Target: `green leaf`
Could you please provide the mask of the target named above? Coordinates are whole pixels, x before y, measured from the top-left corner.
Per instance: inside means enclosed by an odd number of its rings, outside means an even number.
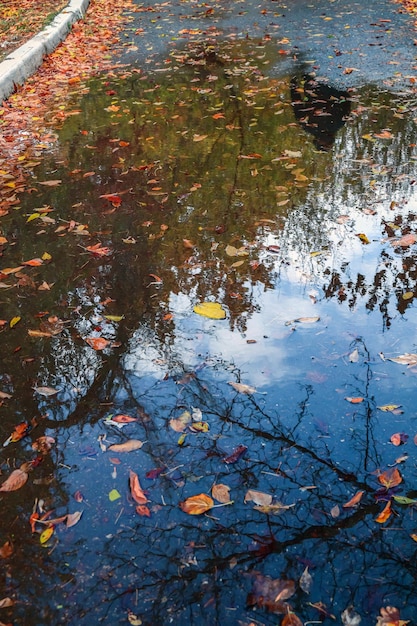
[[[124,315],[104,315],[105,319],[106,319],[110,321],[119,322],[123,319],[124,319]]]
[[[27,223],[40,217],[41,215],[40,213],[36,212],[32,214],[27,218]]]
[[[120,498],[121,498],[121,494],[119,493],[117,489],[112,489],[109,493],[109,500],[112,502]]]
[[[226,318],[226,312],[223,308],[221,304],[216,302],[204,302],[200,304],[195,306],[194,307],[193,311],[198,314],[207,317],[211,319],[221,320]]]
[[[407,505],[417,504],[417,500],[416,499],[412,499],[404,496],[393,496],[393,498],[398,504]]]

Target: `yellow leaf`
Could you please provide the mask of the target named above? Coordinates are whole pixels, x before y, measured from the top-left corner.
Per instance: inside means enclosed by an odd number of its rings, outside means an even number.
[[[105,315],[104,318],[110,321],[118,322],[124,319],[124,315]]]
[[[40,538],[40,542],[42,545],[46,543],[50,538],[54,532],[54,528],[53,526],[49,526],[41,533]]]
[[[9,324],[11,329],[12,328],[21,320],[21,318],[20,316],[16,316],[12,318]]]
[[[221,304],[216,302],[204,302],[200,304],[193,307],[193,311],[199,315],[207,317],[211,319],[221,320],[226,318],[226,312],[223,308]]]
[[[120,498],[121,498],[121,494],[115,489],[112,489],[109,493],[109,500],[112,502]]]
[[[404,300],[409,300],[413,298],[414,297],[414,293],[411,291],[409,291],[402,294],[403,301]]]
[[[43,258],[41,259],[45,261],[47,260],[51,260],[52,258],[52,257],[48,252],[44,252],[41,258]]]
[[[180,503],[180,508],[186,513],[192,515],[197,515],[202,514],[206,512],[211,509],[214,505],[213,499],[209,496],[203,493],[202,493],[195,496],[191,496],[184,501]]]
[[[366,244],[370,244],[370,240],[369,239],[366,235],[367,234],[362,233],[358,233],[356,236],[359,238],[362,243],[366,245]]]

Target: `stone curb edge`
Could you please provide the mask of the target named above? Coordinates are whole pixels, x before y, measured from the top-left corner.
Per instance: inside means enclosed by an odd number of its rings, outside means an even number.
[[[44,56],[53,52],[56,48],[67,36],[73,23],[83,17],[91,0],[71,0],[67,6],[54,19],[52,23],[19,48],[7,56],[5,60],[0,63],[0,103],[5,99],[15,90],[16,86],[23,84],[28,77],[35,73],[42,63]]]

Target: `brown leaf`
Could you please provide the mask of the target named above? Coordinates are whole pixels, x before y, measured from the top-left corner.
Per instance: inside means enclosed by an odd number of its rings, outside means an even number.
[[[255,388],[249,385],[241,383],[230,381],[228,384],[232,386],[237,392],[244,394],[250,395],[256,392]]]
[[[221,503],[227,503],[231,501],[230,494],[230,489],[227,485],[223,484],[214,484],[211,491],[213,498],[214,498]]]
[[[392,468],[382,473],[378,476],[378,480],[387,490],[398,485],[402,482],[402,476],[397,468]]]
[[[384,508],[378,515],[375,519],[375,521],[379,523],[383,523],[388,520],[392,513],[391,502],[389,500]]]
[[[15,469],[10,475],[0,486],[0,491],[7,492],[14,491],[20,489],[27,481],[28,477],[28,473],[20,469]]]
[[[250,501],[254,502],[256,505],[267,506],[271,504],[273,499],[272,495],[260,491],[252,490],[248,490],[245,495],[244,502],[246,503]]]
[[[145,494],[140,485],[138,477],[136,473],[131,470],[129,472],[129,478],[130,488],[131,494],[134,500],[140,505],[146,504],[148,500]]]
[[[356,506],[360,501],[362,497],[365,492],[363,491],[358,491],[349,501],[344,504],[343,503],[343,508],[352,508]]]
[[[107,346],[110,342],[106,339],[102,337],[88,337],[84,339],[94,350],[98,351],[102,350],[107,347]]]
[[[112,444],[106,449],[115,452],[129,452],[140,449],[143,445],[142,441],[134,439],[131,439],[127,441],[120,444]]]
[[[281,626],[303,626],[303,622],[294,613],[290,612],[286,615],[285,615],[281,623]]]
[[[413,244],[417,241],[417,237],[413,233],[409,233],[396,240],[391,241],[391,245],[395,247],[398,246],[403,247],[407,247]]]
[[[258,572],[254,572],[255,579],[253,583],[252,592],[248,595],[247,602],[249,606],[257,606],[261,608],[265,608],[271,612],[277,614],[288,614],[289,605],[283,601],[292,596],[295,592],[295,582],[291,580],[272,579],[271,577],[265,576]]]
[[[143,516],[150,517],[151,515],[149,508],[145,505],[138,505],[135,509],[138,515]]]
[[[388,606],[380,609],[380,616],[378,616],[376,626],[403,626],[409,622],[409,620],[401,620],[399,610],[395,607]]]
[[[415,353],[406,353],[397,357],[388,358],[388,361],[389,360],[396,363],[406,365],[410,367],[417,365],[417,354]]]
[[[66,518],[66,524],[67,528],[71,527],[77,524],[81,517],[83,512],[81,511],[77,511],[75,512],[67,515]]]
[[[204,513],[211,509],[214,505],[213,499],[209,496],[203,493],[197,495],[189,497],[184,501],[180,503],[180,508],[186,513],[192,515],[199,515]]]
[[[9,597],[4,597],[6,598],[0,599],[0,609],[10,607],[14,605],[14,601]],[[6,626],[5,624],[4,626]]]
[[[10,541],[6,541],[0,548],[0,558],[4,558],[5,559],[9,557],[13,554],[13,545]]]
[[[192,421],[191,415],[188,411],[184,411],[178,418],[172,418],[169,423],[171,428],[176,432],[184,432],[188,424]]]

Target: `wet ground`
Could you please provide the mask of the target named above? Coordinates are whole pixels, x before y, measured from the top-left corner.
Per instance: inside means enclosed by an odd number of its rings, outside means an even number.
[[[382,607],[397,606],[403,619],[415,619],[416,494],[415,463],[416,306],[416,99],[413,77],[414,50],[411,37],[398,40],[399,32],[413,36],[410,20],[390,4],[364,19],[357,4],[334,3],[297,15],[297,8],[275,2],[250,6],[260,14],[255,29],[248,4],[192,5],[192,16],[182,17],[185,4],[171,5],[139,6],[127,33],[123,69],[96,79],[73,98],[73,109],[49,147],[45,136],[31,165],[30,190],[1,219],[3,242],[1,270],[2,337],[0,450],[2,523],[0,541],[4,580],[0,620],[18,625],[74,624],[276,625],[291,611],[303,622],[344,623],[357,611],[364,626],[374,626]],[[352,15],[370,36],[365,40],[355,35]],[[388,62],[372,66],[375,51]],[[206,303],[217,303],[217,320]]]

